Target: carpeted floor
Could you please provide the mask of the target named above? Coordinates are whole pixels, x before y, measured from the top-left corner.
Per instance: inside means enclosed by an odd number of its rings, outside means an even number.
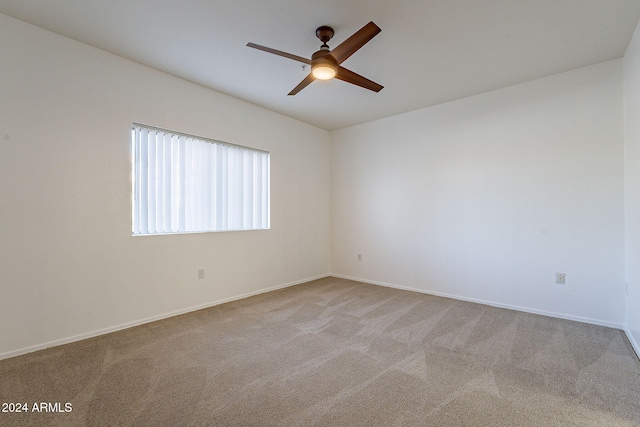
[[[327,278],[71,344],[0,361],[0,402],[28,403],[29,413],[0,413],[1,426],[456,426],[640,426],[640,364],[623,331],[333,278]],[[33,404],[51,403],[44,408],[57,412],[32,412]]]

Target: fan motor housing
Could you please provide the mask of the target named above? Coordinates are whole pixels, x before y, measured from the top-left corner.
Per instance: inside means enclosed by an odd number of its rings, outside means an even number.
[[[338,70],[338,64],[336,60],[331,56],[328,47],[323,46],[320,50],[315,52],[312,56],[311,63],[311,71],[313,75],[317,78],[324,80],[329,79],[335,76]],[[329,76],[323,77],[318,74],[316,74],[319,69],[330,69],[334,72]]]
[[[331,52],[327,49],[321,49],[312,54],[311,61],[314,62],[322,58],[326,59],[325,60],[325,61],[335,63],[333,64],[338,65],[336,61],[330,56],[326,58],[324,58],[328,54]]]

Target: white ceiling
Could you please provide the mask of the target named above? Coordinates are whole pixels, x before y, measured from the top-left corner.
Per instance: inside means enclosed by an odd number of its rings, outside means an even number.
[[[622,57],[640,18],[640,0],[282,0],[0,0],[0,12],[124,57],[328,130],[333,130],[437,104],[577,68]],[[295,96],[286,96],[307,74],[298,62],[246,47],[249,41],[308,58],[320,45],[314,30],[321,25],[333,26],[335,35],[328,45],[335,47],[369,21],[374,21],[383,31],[345,62],[344,66],[384,86],[382,92],[376,93],[336,80],[313,83]]]

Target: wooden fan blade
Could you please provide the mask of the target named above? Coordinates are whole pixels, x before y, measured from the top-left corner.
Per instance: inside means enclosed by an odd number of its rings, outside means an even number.
[[[384,87],[360,75],[341,66],[339,66],[335,78],[339,79],[346,82],[351,83],[364,88],[371,90],[375,92],[379,92]]]
[[[315,80],[315,78],[311,73],[306,77],[287,95],[295,95],[308,85]]]
[[[291,54],[281,51],[249,42],[247,46],[270,53],[285,57],[294,60],[307,64],[311,65],[311,60],[306,58]]]
[[[363,27],[330,52],[330,55],[340,64],[343,62],[365,44],[382,31],[377,25],[372,22],[370,22]]]

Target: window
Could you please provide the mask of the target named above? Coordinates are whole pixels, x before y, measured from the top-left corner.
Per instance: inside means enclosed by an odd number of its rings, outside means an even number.
[[[268,152],[141,125],[132,124],[133,190],[133,235],[141,235],[220,231],[269,229],[270,225],[269,212],[269,176],[270,160]]]

